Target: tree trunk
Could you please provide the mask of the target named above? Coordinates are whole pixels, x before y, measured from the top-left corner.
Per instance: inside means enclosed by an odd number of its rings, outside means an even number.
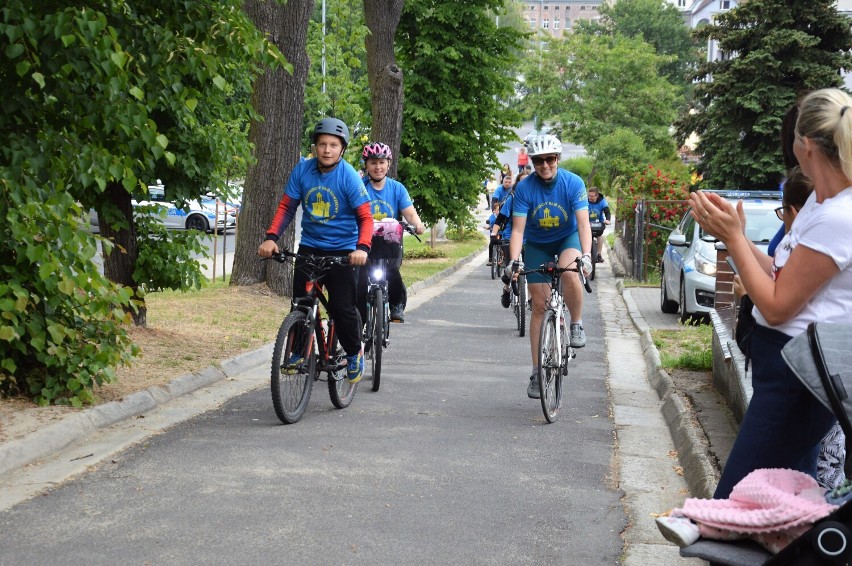
[[[291,295],[292,279],[291,265],[259,261],[257,250],[270,224],[290,173],[300,159],[300,146],[303,132],[304,94],[309,64],[306,48],[308,25],[314,9],[314,0],[290,1],[283,5],[270,0],[246,0],[244,9],[257,28],[268,35],[293,67],[292,74],[281,68],[270,69],[256,79],[252,97],[254,109],[264,118],[261,122],[251,122],[249,136],[254,147],[256,162],[248,167],[244,188],[231,281],[231,285],[250,285],[265,281],[274,292],[285,295]],[[280,241],[280,247],[293,250],[295,227],[291,226]]]
[[[138,291],[138,285],[133,278],[133,273],[138,255],[138,251],[131,196],[120,183],[108,183],[103,198],[119,209],[124,217],[128,221],[129,227],[118,230],[106,222],[101,212],[101,207],[97,205],[99,227],[101,236],[114,244],[112,251],[108,253],[104,250],[103,259],[104,275],[111,281],[133,289],[135,295]],[[134,322],[138,326],[147,326],[147,308],[142,297],[138,304],[138,310],[129,309]]]
[[[400,151],[403,102],[403,74],[395,59],[394,50],[395,33],[400,19],[403,7],[403,0],[364,0],[364,10],[367,26],[371,33],[366,36],[367,67],[371,98],[372,128],[372,141],[379,141],[388,144],[397,158],[391,162],[388,174],[392,177],[397,177],[398,156]]]

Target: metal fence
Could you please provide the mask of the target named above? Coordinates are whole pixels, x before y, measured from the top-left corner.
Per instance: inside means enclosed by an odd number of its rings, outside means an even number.
[[[674,216],[678,223],[688,206],[688,200],[638,200],[635,205],[633,215],[616,224],[616,231],[619,233],[632,264],[631,277],[639,281],[647,280],[649,272],[658,266],[668,233],[672,231],[677,225],[663,225],[653,216],[661,205],[672,207],[683,207],[682,211]]]

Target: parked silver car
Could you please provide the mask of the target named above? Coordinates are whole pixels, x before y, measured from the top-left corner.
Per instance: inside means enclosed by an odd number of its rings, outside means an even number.
[[[661,261],[660,272],[660,306],[663,313],[679,313],[682,321],[686,322],[698,315],[706,315],[714,308],[715,294],[716,259],[715,238],[705,233],[688,211],[677,227],[670,235]],[[781,192],[727,191],[716,191],[733,203],[742,198],[746,219],[746,236],[765,252],[769,243],[782,224],[774,211],[780,204]]]

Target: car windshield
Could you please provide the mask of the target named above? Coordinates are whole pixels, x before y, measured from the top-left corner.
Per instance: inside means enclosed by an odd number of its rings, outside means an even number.
[[[769,243],[778,230],[781,224],[773,208],[759,208],[755,209],[746,209],[746,235],[753,243]]]

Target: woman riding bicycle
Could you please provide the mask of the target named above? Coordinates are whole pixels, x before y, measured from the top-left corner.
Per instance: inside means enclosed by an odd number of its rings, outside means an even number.
[[[339,340],[347,355],[347,377],[351,383],[357,383],[362,377],[364,365],[356,304],[356,266],[365,265],[372,240],[373,224],[367,192],[355,169],[341,158],[349,142],[349,129],[341,120],[326,117],[315,126],[311,139],[316,157],[299,162],[291,173],[264,242],[259,246],[258,253],[261,257],[270,257],[278,251],[278,240],[292,221],[300,204],[303,208],[301,241],[298,250],[300,254],[342,256],[349,256],[349,265],[336,266],[320,279],[329,296],[329,311],[336,324]],[[293,278],[293,298],[306,296],[307,277],[297,258]]]
[[[363,148],[362,155],[367,173],[363,181],[370,201],[370,209],[373,220],[378,221],[386,218],[399,219],[400,215],[415,228],[416,234],[421,234],[426,230],[414,206],[406,187],[401,183],[387,176],[390,163],[393,157],[391,148],[382,142],[369,142]],[[404,311],[407,299],[407,292],[398,267],[392,264],[388,266],[387,274],[391,321],[404,323]],[[363,323],[366,319],[367,270],[360,270],[358,281],[358,308]]]
[[[520,263],[520,254],[523,246],[525,260],[532,267],[552,261],[558,255],[558,267],[566,267],[582,256],[582,270],[587,276],[591,271],[591,232],[588,213],[588,201],[584,181],[578,176],[557,166],[562,152],[562,143],[554,135],[546,135],[532,140],[529,151],[535,173],[519,183],[514,191],[513,222],[509,253],[516,268]],[[530,326],[530,340],[533,369],[527,392],[530,398],[538,398],[540,394],[537,380],[540,325],[549,293],[548,281],[542,274],[530,274],[527,280],[532,303]],[[576,274],[566,273],[563,277],[563,295],[571,317],[570,332],[570,345],[574,348],[585,347],[586,339],[582,323],[583,293],[582,286]]]

